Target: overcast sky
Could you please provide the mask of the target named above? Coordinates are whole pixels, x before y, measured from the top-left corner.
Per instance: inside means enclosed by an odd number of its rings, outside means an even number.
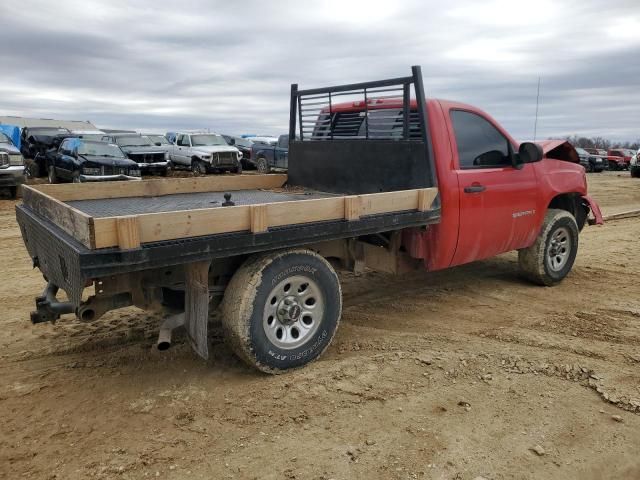
[[[104,1],[36,1],[2,2],[0,37],[0,114],[90,120],[100,127],[133,128],[157,131],[204,128],[226,133],[278,134],[287,130],[290,83],[297,82],[304,88],[408,75],[412,64],[422,65],[427,96],[469,102],[489,112],[519,139],[533,137],[537,79],[542,78],[537,138],[577,134],[608,137],[615,140],[640,139],[640,1],[451,1],[446,2],[350,0],[278,1]]]

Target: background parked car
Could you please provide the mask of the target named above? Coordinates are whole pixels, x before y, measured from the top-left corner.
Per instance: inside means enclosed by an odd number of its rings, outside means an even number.
[[[140,168],[136,162],[128,158],[125,154],[117,145],[99,141],[92,141],[76,138],[66,138],[61,143],[55,155],[48,157],[49,164],[47,169],[49,182],[53,184],[61,180],[70,181],[76,183],[98,181],[131,180],[139,180],[141,175]]]
[[[0,188],[9,190],[11,198],[16,198],[18,187],[25,182],[24,169],[24,160],[19,150],[14,144],[11,138],[3,132],[0,132]]]
[[[269,144],[256,142],[252,148],[251,161],[260,173],[268,173],[273,169],[288,169],[288,156],[289,134],[279,136],[276,144]]]
[[[610,170],[621,170],[628,169],[632,158],[635,153],[631,150],[625,149],[611,149],[607,152],[608,154],[607,158],[609,164]]]
[[[608,171],[609,167],[607,157],[607,151],[602,149],[596,148],[589,148],[585,147],[584,150],[588,152],[589,154],[597,156],[601,158],[602,159],[603,169]]]
[[[255,166],[251,161],[252,149],[255,143],[277,143],[277,138],[273,137],[255,137],[247,138],[240,136],[222,135],[230,146],[235,146],[242,154],[241,160],[243,168],[248,169],[255,168]]]
[[[242,173],[242,166],[241,162],[242,154],[237,147],[229,146],[221,135],[210,133],[177,133],[175,143],[171,145],[170,159],[173,166],[189,167],[193,172],[203,174],[218,171],[230,171],[236,173]]]
[[[102,140],[108,142],[117,144],[128,157],[139,165],[140,169],[143,174],[155,174],[166,175],[169,169],[169,154],[167,149],[155,146],[149,138],[139,134],[124,133],[120,134],[112,134],[103,136]]]
[[[580,159],[580,164],[584,167],[587,172],[595,172],[599,173],[603,171],[603,160],[600,156],[593,155],[586,151],[585,149],[577,147],[576,150]]]
[[[46,154],[49,149],[57,149],[64,137],[71,134],[70,130],[65,128],[49,127],[24,127],[21,133],[21,146],[20,150],[24,158],[33,160],[28,163],[27,175],[34,177],[38,177],[44,175],[47,170],[46,161]]]

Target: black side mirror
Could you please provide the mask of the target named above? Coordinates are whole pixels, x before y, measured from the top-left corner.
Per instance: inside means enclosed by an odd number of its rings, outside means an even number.
[[[231,138],[229,141],[229,145],[233,145],[232,146],[236,144],[235,139]]]
[[[544,154],[542,147],[538,144],[531,142],[524,142],[520,144],[517,156],[518,161],[517,164],[533,163],[542,160]]]
[[[157,146],[161,146],[162,145],[161,142],[155,142],[156,147]]]

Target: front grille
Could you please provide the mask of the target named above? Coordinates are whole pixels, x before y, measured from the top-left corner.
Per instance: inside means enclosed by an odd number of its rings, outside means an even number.
[[[103,166],[102,169],[102,174],[105,175],[128,175],[128,168],[126,167],[110,166]]]
[[[129,157],[138,163],[149,163],[160,162],[164,161],[164,153],[143,153],[139,154],[130,154]]]
[[[214,159],[215,157],[218,163],[219,164],[233,164],[236,160],[237,156],[235,152],[220,152],[215,154],[214,155]]]

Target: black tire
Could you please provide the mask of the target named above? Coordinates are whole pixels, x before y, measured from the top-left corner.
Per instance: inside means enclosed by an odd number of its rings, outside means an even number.
[[[564,210],[554,209],[548,209],[543,222],[541,231],[533,245],[519,251],[519,264],[524,276],[531,281],[539,285],[552,286],[563,280],[572,269],[577,254],[579,233],[578,226],[572,214]]]
[[[262,174],[266,174],[270,173],[270,169],[267,162],[266,158],[262,157],[261,157],[257,159],[256,166],[258,172]]]
[[[191,165],[191,169],[193,173],[201,175],[206,175],[208,172],[208,168],[205,162],[201,160],[197,159],[193,159]]]
[[[243,170],[242,164],[240,162],[237,167],[232,170],[232,172],[238,174],[242,174]]]
[[[72,173],[71,182],[74,183],[82,183],[82,181],[80,177],[80,172],[76,171]]]
[[[342,307],[341,287],[336,272],[324,258],[314,252],[303,249],[291,249],[282,251],[260,254],[250,258],[237,270],[227,287],[222,304],[222,322],[226,340],[238,356],[249,365],[263,372],[274,374],[303,366],[319,357],[331,343],[339,323]],[[283,309],[289,309],[282,319]]]
[[[631,166],[630,169],[630,174],[632,178],[640,178],[640,167],[638,166]]]
[[[27,178],[36,178],[40,177],[40,167],[36,161],[32,159],[29,159],[25,161],[25,169],[24,173]]]
[[[58,183],[58,180],[54,165],[49,165],[48,168],[48,180],[50,184],[54,184]]]
[[[11,186],[13,187],[9,187],[9,194],[11,199],[17,199],[18,189],[18,187],[16,186]]]
[[[591,163],[588,163],[588,164],[586,168],[586,172],[588,173],[592,173],[594,171],[593,167]]]

